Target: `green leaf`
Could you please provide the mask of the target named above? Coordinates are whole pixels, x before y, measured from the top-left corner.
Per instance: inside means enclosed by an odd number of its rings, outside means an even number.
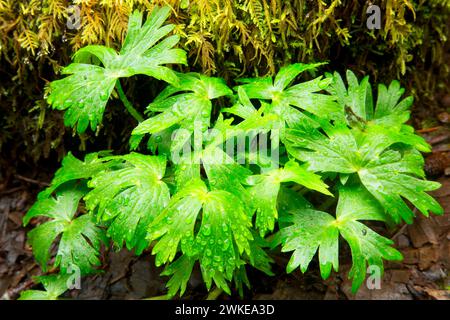
[[[411,224],[414,214],[402,199],[407,199],[425,215],[430,211],[440,215],[443,211],[439,204],[425,192],[439,188],[439,183],[423,180],[423,159],[419,152],[409,147],[394,148],[395,144],[408,143],[403,136],[374,127],[362,132],[358,129],[349,129],[346,125],[338,124],[333,126],[322,124],[324,134],[316,129],[289,129],[286,133],[286,146],[290,154],[296,158],[309,164],[309,169],[320,172],[332,172],[344,174],[356,173],[366,187],[383,205],[397,224],[402,219]]]
[[[422,156],[417,151],[411,150],[406,150],[402,152],[398,151],[390,151],[382,154],[379,159],[372,161],[366,168],[359,170],[358,174],[362,182],[366,187],[381,203],[397,223],[402,219],[408,223],[413,223],[414,213],[403,200],[402,198],[409,200],[416,208],[426,216],[428,216],[428,212],[432,212],[436,214],[443,214],[443,209],[438,202],[425,192],[438,189],[441,185],[439,183],[416,178],[415,176],[424,177],[422,170],[424,164]]]
[[[373,115],[373,107],[372,90],[368,76],[364,77],[360,84],[356,76],[350,69],[346,73],[348,85],[348,90],[345,86],[344,82],[338,72],[328,76],[332,79],[331,86],[327,90],[336,97],[342,111],[344,111],[346,107],[350,108],[351,110],[358,119],[367,120],[371,120]]]
[[[296,121],[304,116],[296,108],[326,118],[330,118],[334,115],[339,115],[341,111],[333,96],[321,94],[320,92],[328,87],[330,80],[319,77],[313,80],[289,86],[292,81],[301,73],[307,70],[314,70],[324,63],[308,64],[297,63],[282,68],[273,81],[272,78],[252,79],[241,79],[240,81],[246,83],[237,88],[245,91],[247,97],[251,99],[270,100],[272,106],[265,112],[278,114],[290,126],[294,126]],[[248,105],[245,100],[240,102],[244,105]],[[244,97],[241,93],[240,97]]]
[[[155,219],[149,229],[149,240],[159,239],[151,252],[156,255],[156,265],[172,261],[180,247],[182,253],[199,260],[204,280],[209,289],[213,281],[220,287],[229,292],[226,282],[232,279],[234,270],[244,263],[239,256],[245,252],[250,255],[250,242],[253,238],[250,231],[251,222],[238,198],[231,193],[221,190],[208,191],[206,185],[200,180],[195,180],[175,194],[162,214]],[[198,221],[201,210],[201,223]]]
[[[33,250],[34,256],[45,272],[47,268],[51,253],[51,247],[59,235],[62,234],[60,241],[58,243],[58,248],[55,259],[54,267],[60,266],[61,273],[67,273],[68,269],[75,267],[79,268],[81,274],[88,274],[95,271],[95,267],[100,265],[99,252],[102,243],[105,243],[104,231],[95,225],[93,217],[88,214],[75,218],[75,214],[77,210],[80,199],[87,192],[82,188],[71,187],[56,192],[56,198],[51,198],[38,200],[27,213],[24,219],[25,226],[33,217],[42,216],[50,218],[48,222],[43,223],[32,230],[28,234],[28,240]]]
[[[96,130],[97,126],[102,123],[103,114],[108,100],[113,90],[118,77],[113,73],[102,67],[91,65],[74,63],[62,69],[62,75],[70,75],[62,80],[53,81],[50,85],[51,93],[48,99],[48,103],[55,109],[60,110],[66,110],[64,117],[64,125],[72,127],[77,127],[77,132],[81,133],[85,132],[90,123],[92,130]]]
[[[274,261],[264,249],[270,247],[270,243],[264,239],[259,236],[255,231],[253,234],[254,241],[251,241],[250,244],[251,255],[249,255],[248,259],[248,263],[253,267],[269,275],[274,275],[271,269],[271,265]]]
[[[209,127],[211,118],[212,106],[211,100],[216,99],[222,96],[231,95],[232,91],[226,85],[223,79],[209,77],[195,73],[182,74],[178,74],[180,81],[178,86],[170,86],[163,90],[153,102],[148,106],[148,110],[154,112],[162,112],[139,124],[133,131],[132,135],[154,134],[162,131],[178,123],[181,129],[185,129],[192,132],[195,127],[199,127],[204,131]]]
[[[53,81],[50,85],[51,92],[48,101],[54,109],[67,110],[65,114],[65,125],[76,126],[79,133],[83,133],[89,125],[93,131],[102,121],[104,110],[117,80],[123,77],[129,77],[139,74],[143,74],[172,83],[177,83],[178,79],[174,72],[163,64],[181,63],[186,64],[186,54],[183,50],[172,48],[179,42],[179,37],[175,35],[162,39],[174,29],[173,25],[163,25],[170,13],[170,8],[166,6],[161,8],[155,7],[143,25],[143,14],[137,11],[130,16],[127,36],[119,54],[112,49],[96,45],[84,47],[75,54],[74,58],[75,62],[63,69],[62,74],[69,75],[61,80]],[[102,66],[88,64],[93,56],[99,59]]]
[[[299,209],[312,209],[313,207],[311,203],[307,200],[298,192],[292,189],[282,185],[279,192],[277,200],[277,210],[280,217],[290,214],[288,213]]]
[[[374,115],[374,119],[380,119],[384,117],[388,117],[394,114],[401,114],[401,113],[409,115],[409,110],[413,103],[413,96],[407,97],[400,101],[401,98],[405,90],[400,86],[400,82],[396,81],[392,81],[388,88],[383,84],[378,85],[378,96]]]
[[[211,190],[223,190],[231,193],[236,196],[244,207],[246,214],[250,216],[252,215],[252,203],[251,196],[247,189],[244,186],[246,180],[252,173],[250,170],[235,162],[232,158],[219,148],[208,148],[203,151],[201,159],[208,179],[209,185]]]
[[[56,171],[55,175],[51,183],[51,186],[46,189],[39,194],[38,198],[43,199],[47,198],[62,185],[68,182],[83,179],[89,179],[97,173],[117,164],[113,161],[105,162],[102,157],[109,154],[109,152],[102,152],[87,154],[85,157],[84,161],[79,160],[69,152],[62,162],[62,167]]]
[[[135,248],[138,255],[150,245],[146,239],[148,226],[169,202],[170,194],[167,185],[161,180],[164,175],[166,163],[165,157],[159,156],[149,156],[133,153],[123,156],[115,157],[114,161],[119,159],[124,161],[120,169],[100,172],[94,175],[88,185],[93,189],[85,198],[88,209],[93,211],[97,208],[96,215],[100,221],[110,221],[107,233],[119,249],[125,242],[129,250]]]
[[[393,81],[387,89],[382,83],[378,87],[378,96],[375,109],[373,99],[372,90],[367,75],[360,83],[354,73],[348,70],[347,74],[348,90],[340,76],[337,72],[327,77],[333,81],[328,90],[332,95],[336,97],[337,101],[345,113],[348,125],[352,127],[368,128],[368,130],[383,130],[385,135],[396,136],[404,143],[410,144],[421,151],[425,152],[429,152],[430,148],[424,139],[418,136],[414,135],[414,129],[404,124],[409,118],[410,113],[409,109],[413,101],[412,96],[399,101],[404,92],[398,81]]]
[[[338,271],[338,229],[332,224],[335,220],[332,216],[324,212],[309,209],[305,209],[292,216],[291,220],[295,225],[282,229],[283,252],[295,250],[287,266],[287,272],[291,272],[299,266],[303,273],[307,270],[308,266],[314,255],[319,248],[320,269],[323,278],[327,278],[330,274],[332,265]]]
[[[242,118],[242,119],[246,119],[250,117],[256,113],[257,111],[256,109],[251,102],[242,86],[241,86],[237,88],[238,95],[238,99],[234,105],[232,107],[228,108],[224,108],[223,107],[222,112],[227,112],[238,116]]]
[[[328,195],[331,195],[327,189],[327,185],[323,183],[320,177],[312,172],[308,171],[305,166],[301,166],[296,162],[291,160],[282,168],[270,171],[264,174],[252,176],[247,179],[247,183],[251,186],[250,191],[256,207],[256,226],[259,230],[262,237],[269,231],[273,231],[275,222],[278,217],[277,206],[277,199],[280,188],[281,182],[295,182],[306,187]]]
[[[168,294],[171,298],[176,295],[178,291],[181,297],[184,294],[186,287],[191,275],[194,266],[195,260],[190,258],[186,255],[182,255],[182,256],[172,263],[167,266],[161,274],[161,275],[166,276],[172,276],[168,282],[167,281],[166,287],[169,288]]]
[[[339,188],[339,200],[337,208],[336,219],[327,213],[310,209],[297,210],[290,216],[285,219],[293,224],[281,230],[282,252],[294,251],[287,267],[287,272],[291,272],[299,267],[304,273],[317,250],[319,254],[320,269],[323,279],[329,277],[332,268],[337,272],[339,264],[338,258],[339,234],[347,241],[351,249],[353,264],[349,276],[353,280],[352,287],[353,293],[360,287],[366,276],[367,265],[377,266],[383,272],[383,260],[401,260],[402,256],[397,250],[391,247],[394,242],[379,235],[357,220],[373,220],[382,221],[386,219],[383,209],[375,199],[362,186],[347,186]]]
[[[19,300],[57,300],[59,296],[68,290],[68,282],[70,281],[71,275],[63,275],[60,274],[56,275],[40,276],[34,278],[37,283],[41,283],[46,291],[40,290],[28,290],[22,291]]]
[[[71,267],[76,266],[79,268],[82,275],[88,274],[96,272],[95,267],[100,266],[101,262],[99,258],[101,245],[106,243],[106,238],[103,230],[98,227],[95,223],[95,220],[92,215],[86,214],[71,221],[63,230],[61,239],[58,246],[58,252],[55,261],[55,266],[59,266],[62,273],[70,271]],[[42,234],[38,236],[42,238],[47,235]]]

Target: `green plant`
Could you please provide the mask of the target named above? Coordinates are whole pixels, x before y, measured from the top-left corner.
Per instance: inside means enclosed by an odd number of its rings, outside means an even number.
[[[245,270],[250,266],[272,275],[270,250],[280,246],[283,252],[294,251],[286,271],[291,272],[299,267],[304,273],[317,250],[322,277],[327,278],[333,269],[338,270],[339,236],[348,241],[354,263],[349,275],[353,280],[353,291],[357,290],[365,280],[367,264],[383,268],[383,260],[400,260],[403,256],[392,246],[392,241],[376,233],[361,221],[373,220],[384,222],[391,226],[402,221],[411,223],[415,214],[402,199],[405,199],[427,216],[430,211],[441,215],[442,207],[425,192],[439,188],[439,184],[424,180],[422,151],[429,151],[429,146],[407,124],[412,98],[399,101],[404,91],[395,80],[389,87],[379,86],[375,105],[367,76],[360,83],[352,72],[347,73],[347,87],[338,73],[314,77],[318,64],[294,64],[283,67],[275,77],[240,79],[240,85],[231,90],[223,80],[194,73],[183,74],[174,72],[163,64],[184,62],[184,52],[173,48],[178,40],[173,36],[162,39],[172,27],[162,25],[168,14],[168,8],[156,8],[143,26],[141,13],[131,15],[127,37],[119,54],[105,47],[89,46],[77,52],[74,63],[65,68],[68,77],[51,83],[49,101],[55,109],[66,109],[65,122],[83,132],[89,125],[95,130],[115,86],[126,107],[139,123],[132,133],[130,144],[135,151],[125,155],[113,155],[109,152],[87,154],[83,162],[69,153],[56,173],[50,187],[40,193],[37,201],[24,218],[25,224],[38,215],[51,218],[30,232],[29,240],[37,260],[44,270],[50,265],[64,277],[70,268],[86,274],[98,271],[100,246],[112,243],[117,250],[124,246],[138,254],[149,248],[156,256],[156,264],[167,266],[162,274],[171,277],[167,284],[169,296],[184,293],[194,265],[199,264],[207,290],[214,284],[229,294],[231,282],[242,295],[244,286],[250,286]],[[144,74],[169,82],[169,86],[159,94],[147,108],[149,118],[144,121],[123,94],[118,78]],[[308,71],[313,80],[293,84],[298,76]],[[331,204],[315,209],[311,199],[325,199]],[[51,259],[51,246],[61,233],[55,258]],[[51,298],[62,293],[43,282]],[[255,141],[267,143],[266,148],[254,149]],[[221,108],[218,100],[231,102],[232,106]],[[337,206],[335,215],[326,212],[335,202]],[[44,278],[49,284],[61,278]],[[23,298],[35,296],[25,292]],[[36,296],[45,298],[47,293]]]
[[[243,76],[273,75],[282,66],[293,61],[330,61],[330,68],[351,65],[353,70],[370,74],[373,80],[386,82],[395,77],[401,77],[402,84],[417,99],[414,108],[416,126],[421,128],[437,126],[432,120],[421,123],[422,115],[437,114],[444,111],[436,98],[447,92],[450,68],[448,63],[450,0],[379,0],[370,2],[335,0],[331,1],[313,0],[309,1],[253,0],[226,1],[220,0],[120,0],[42,0],[0,0],[0,80],[1,101],[0,108],[0,126],[5,129],[0,136],[0,161],[4,170],[8,172],[8,163],[23,161],[30,163],[57,157],[59,162],[66,152],[66,146],[76,144],[82,152],[95,140],[96,148],[122,148],[119,137],[128,135],[132,127],[127,117],[120,117],[116,102],[109,103],[101,129],[94,133],[76,134],[74,139],[59,120],[60,114],[49,112],[42,87],[59,77],[60,66],[65,66],[74,52],[88,44],[103,44],[118,50],[125,37],[128,19],[133,9],[149,13],[155,5],[171,5],[170,22],[175,25],[174,33],[180,36],[180,47],[188,52],[189,66],[182,69],[225,78],[227,82]],[[366,27],[367,7],[372,4],[380,6],[382,21],[381,30],[370,30]],[[134,96],[134,106],[147,103],[139,94],[142,77],[136,77],[127,81],[127,91]],[[72,29],[66,25],[79,14],[80,28]],[[69,9],[70,4],[76,5],[77,10]]]

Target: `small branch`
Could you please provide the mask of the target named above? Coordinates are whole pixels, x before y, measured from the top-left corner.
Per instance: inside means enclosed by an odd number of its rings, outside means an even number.
[[[8,190],[1,191],[0,194],[1,196],[10,194],[21,190],[25,188],[22,186],[18,186],[20,187],[16,187]]]
[[[119,78],[116,82],[116,88],[118,92],[119,97],[130,114],[139,122],[145,121],[142,115],[134,108],[127,98],[124,92],[120,83],[120,82]]]
[[[49,183],[44,182],[29,178],[23,176],[18,174],[16,174],[15,177],[20,180],[30,183],[35,184],[46,187],[50,186],[49,185]]]
[[[147,298],[142,299],[144,300],[170,300],[170,296],[168,295],[160,295],[162,296],[158,296]]]
[[[10,300],[17,299],[21,292],[27,290],[31,288],[35,285],[35,282],[31,279],[30,279],[18,285],[17,287],[13,288],[10,289],[5,292],[1,298],[0,296],[0,300]]]
[[[206,299],[207,300],[217,300],[218,297],[223,293],[223,289],[216,287],[215,289],[210,292],[209,293]]]
[[[415,130],[419,133],[427,133],[436,131],[442,128],[441,126],[436,126],[438,127],[427,128],[422,128],[424,129]]]

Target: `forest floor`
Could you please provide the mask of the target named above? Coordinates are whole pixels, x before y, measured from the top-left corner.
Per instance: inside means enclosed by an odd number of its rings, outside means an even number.
[[[433,216],[427,219],[419,213],[414,224],[401,226],[392,231],[383,230],[394,241],[396,246],[404,254],[404,260],[400,263],[385,263],[385,273],[379,288],[369,290],[364,284],[355,296],[350,293],[351,282],[346,278],[351,265],[351,260],[346,247],[341,254],[342,263],[338,272],[324,282],[320,277],[317,261],[313,263],[308,272],[302,274],[299,270],[287,276],[284,272],[289,256],[278,252],[271,252],[275,262],[273,266],[275,276],[267,276],[258,271],[249,270],[249,277],[253,287],[244,293],[245,299],[386,299],[390,300],[431,299],[450,299],[450,125],[450,117],[448,113],[442,113],[438,115],[439,125],[430,129],[418,130],[433,147],[433,152],[426,156],[426,171],[429,178],[438,181],[442,184],[442,188],[432,193],[444,208],[445,214],[441,216]],[[31,250],[26,241],[26,234],[29,229],[22,226],[22,218],[34,201],[38,192],[50,181],[51,176],[45,172],[45,168],[35,168],[26,175],[15,175],[8,181],[0,183],[0,299],[16,299],[21,291],[33,287],[32,277],[40,274],[40,269],[33,258]],[[110,253],[104,262],[104,273],[82,279],[81,290],[72,290],[65,296],[77,299],[141,299],[164,295],[166,278],[158,276],[162,270],[154,266],[153,256],[148,252],[138,257],[124,250]],[[205,299],[207,295],[199,270],[195,270],[183,299]],[[230,299],[225,295],[221,295],[219,299]]]

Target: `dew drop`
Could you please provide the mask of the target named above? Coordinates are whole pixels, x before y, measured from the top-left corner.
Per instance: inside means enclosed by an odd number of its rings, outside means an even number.
[[[223,243],[222,250],[224,251],[228,250],[229,246],[230,246],[230,242],[229,239],[226,239]]]
[[[65,107],[63,108],[68,108],[72,105],[72,101],[70,100],[66,100],[63,105]]]
[[[167,224],[172,224],[173,222],[173,221],[170,217],[166,217],[166,219],[165,219]]]
[[[182,114],[182,109],[180,104],[177,103],[173,105],[172,112],[175,116],[181,116]]]
[[[208,258],[204,257],[202,261],[202,264],[205,266],[207,266],[211,264],[211,260]]]
[[[211,233],[211,229],[209,225],[205,225],[203,231],[202,231],[205,236],[209,236]]]
[[[100,97],[101,100],[104,101],[108,100],[109,94],[108,96],[108,92],[105,92],[101,94]]]
[[[211,113],[207,110],[203,110],[201,113],[201,116],[204,118],[209,118],[210,114]]]

